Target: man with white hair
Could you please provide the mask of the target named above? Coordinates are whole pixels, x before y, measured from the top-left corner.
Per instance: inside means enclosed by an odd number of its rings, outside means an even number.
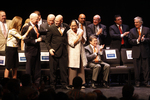
[[[98,44],[105,44],[105,40],[107,35],[106,28],[106,26],[102,24],[101,23],[101,19],[100,15],[95,15],[93,18],[93,23],[87,26],[90,28],[89,33],[88,31],[89,36],[92,35],[96,35],[98,40]]]
[[[39,38],[40,35],[37,26],[38,28],[37,24],[39,19],[38,20],[38,15],[34,13],[31,13],[29,17],[30,18],[30,22],[24,27],[23,27],[22,31],[22,35],[25,34],[28,29],[29,26],[32,26],[33,28],[28,34],[26,38],[24,39],[25,45],[25,51],[26,61],[27,59],[26,64],[26,73],[32,75],[33,84],[34,82],[37,87],[39,86],[39,85],[41,74],[40,56],[40,46],[39,42],[43,41],[42,40],[40,36]]]
[[[49,62],[50,70],[50,86],[55,89],[56,81],[55,83],[56,77],[56,71],[58,66],[60,70],[60,72],[62,88],[65,89],[69,89],[67,85],[68,85],[67,76],[68,76],[67,73],[67,67],[68,63],[67,56],[68,58],[67,51],[67,47],[68,43],[67,36],[67,32],[69,28],[69,26],[67,24],[63,23],[63,16],[61,15],[57,15],[55,19],[55,23],[48,28],[48,30],[45,41],[47,47],[50,54],[49,56],[50,64]]]
[[[134,18],[134,20],[135,28],[133,28],[130,30],[129,37],[129,41],[132,46],[132,54],[134,67],[135,79],[135,86],[138,87],[140,86],[140,82],[142,81],[142,84],[147,87],[149,87],[148,81],[149,73],[149,63],[148,59],[149,55],[149,51],[150,35],[150,29],[147,27],[145,27],[141,24],[143,24],[142,18],[138,16]],[[142,77],[144,79],[140,80],[140,77],[141,73],[143,74]]]
[[[42,50],[47,50],[45,43],[46,35],[48,31],[48,28],[53,24],[55,19],[55,15],[51,14],[50,13],[47,17],[47,23],[46,21],[43,25],[42,23],[40,27],[40,31],[42,34],[41,33],[42,42],[40,42],[41,51]]]

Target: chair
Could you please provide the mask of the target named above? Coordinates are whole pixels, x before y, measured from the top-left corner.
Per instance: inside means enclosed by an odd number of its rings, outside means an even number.
[[[110,63],[110,71],[109,76],[112,74],[128,74],[128,78],[128,82],[131,82],[129,80],[130,80],[129,76],[130,78],[130,72],[132,68],[128,67],[130,66],[126,67],[125,67],[120,66],[120,60],[120,54],[118,49],[104,49],[103,52],[103,61],[108,63],[109,65]],[[105,54],[107,53],[105,52],[110,51],[113,50],[116,52],[116,58],[111,58],[111,56],[108,60],[108,57],[106,56],[109,56]],[[125,52],[123,49],[122,54],[123,54],[122,57],[125,57]],[[125,65],[125,60],[126,62],[125,58],[122,58],[124,62]],[[119,66],[121,67],[117,67],[115,66]],[[108,79],[109,83],[110,85],[110,82]]]
[[[128,67],[124,70],[127,74],[128,72],[128,83],[131,83],[131,73],[135,72],[134,71],[134,67],[133,60],[131,57],[131,53],[126,53],[128,52],[132,52],[132,50],[128,49],[121,49],[121,56],[123,64],[124,65]]]

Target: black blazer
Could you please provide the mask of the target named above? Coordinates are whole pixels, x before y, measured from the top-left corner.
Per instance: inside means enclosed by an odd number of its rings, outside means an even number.
[[[101,24],[99,24],[99,28],[102,28],[103,29],[102,34],[99,35],[99,38],[100,44],[105,44],[105,40],[107,36],[106,27],[105,25]],[[87,26],[90,28],[89,33],[88,31],[89,36],[93,34],[97,35],[95,33],[95,25],[93,23]]]
[[[111,42],[110,47],[112,49],[116,49],[120,50],[121,48],[121,44],[122,38],[120,37],[120,33],[121,34],[117,25],[115,23],[113,26],[112,24],[109,28],[109,33],[111,38]],[[124,44],[126,48],[131,48],[131,46],[128,41],[128,36],[124,36],[123,38],[124,40]],[[129,26],[124,24],[122,24],[122,29],[123,33],[129,31]]]
[[[62,54],[65,55],[67,54],[67,47],[68,43],[67,36],[67,31],[69,30],[69,26],[67,24],[63,23],[63,27],[65,27],[65,29],[62,36],[61,35],[59,31],[58,30],[58,29],[55,24],[51,25],[51,27],[49,27],[46,37],[46,38],[45,42],[48,50],[53,49],[55,50],[55,54],[54,57],[60,57]]]
[[[129,37],[129,41],[132,46],[132,57],[135,58],[139,58],[140,57],[140,53],[142,58],[147,58],[149,55],[149,49],[150,35],[150,29],[147,27],[142,26],[144,27],[142,27],[141,38],[144,34],[145,35],[145,39],[144,42],[140,42],[140,44],[137,44],[137,40],[139,36],[139,34],[137,30],[137,28],[133,28],[130,30]]]
[[[31,30],[28,34],[24,40],[25,44],[25,53],[29,53],[27,54],[32,55],[34,56],[38,54],[36,53],[40,53],[40,46],[39,42],[35,42],[35,39],[37,39],[37,33],[33,30],[35,29],[31,29]],[[29,23],[28,24],[28,25],[24,27],[23,27],[21,35],[22,33],[22,35],[25,34],[29,27],[30,26],[32,25]]]

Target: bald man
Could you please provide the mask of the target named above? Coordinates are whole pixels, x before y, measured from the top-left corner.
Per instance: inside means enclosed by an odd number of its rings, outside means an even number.
[[[40,42],[41,51],[42,50],[47,50],[47,48],[45,44],[46,35],[48,31],[48,29],[53,23],[54,25],[55,15],[51,14],[50,13],[47,17],[47,22],[43,24],[41,24],[40,29],[41,36],[42,40],[42,42]]]
[[[5,49],[7,37],[8,30],[11,23],[11,20],[7,20],[6,18],[6,14],[4,10],[3,12],[1,9],[0,14],[0,51],[5,51]]]
[[[80,27],[83,31],[84,32],[83,37],[85,37],[86,40],[84,41],[86,41],[84,45],[85,46],[89,44],[88,37],[89,37],[88,34],[88,29],[90,28],[86,27],[91,23],[90,21],[86,21],[86,17],[85,14],[80,14],[78,18],[79,24],[79,29]]]
[[[67,43],[68,45],[67,40],[68,42],[67,37],[67,32],[69,28],[69,26],[67,24],[63,23],[63,16],[61,15],[57,15],[55,19],[55,21],[53,25],[50,25],[52,26],[48,28],[48,32],[47,33],[45,42],[47,47],[50,54],[49,58],[50,62],[49,61],[50,71],[50,86],[55,89],[56,82],[55,84],[56,76],[56,71],[58,66],[60,68],[60,72],[62,88],[65,89],[69,89],[67,85],[68,84],[67,77],[68,76],[67,73],[68,58],[66,57],[68,57],[67,52]]]
[[[106,28],[106,26],[102,24],[101,23],[101,19],[100,15],[95,15],[93,18],[93,23],[87,26],[90,28],[90,31],[88,31],[89,36],[93,34],[94,35],[96,35],[98,40],[98,44],[102,44],[100,45],[105,44],[105,40],[107,35]]]
[[[26,63],[26,73],[32,75],[32,79],[33,83],[36,83],[34,84],[38,87],[39,85],[41,74],[40,56],[40,43],[38,43],[42,41],[42,40],[38,31],[38,27],[37,29],[38,25],[37,25],[39,18],[38,20],[38,15],[34,13],[32,13],[31,15],[30,13],[29,19],[30,17],[30,22],[24,27],[23,27],[22,31],[22,35],[25,34],[28,29],[29,26],[32,26],[33,27],[27,36],[24,40],[25,44],[25,54],[27,62]]]

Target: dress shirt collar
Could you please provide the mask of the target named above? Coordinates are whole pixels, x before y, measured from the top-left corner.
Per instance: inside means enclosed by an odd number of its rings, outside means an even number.
[[[94,48],[94,46],[90,44],[90,45],[92,48],[93,50]]]
[[[141,25],[140,29],[140,33],[142,31],[142,27],[144,26]],[[138,30],[138,29],[137,28],[137,30]]]

